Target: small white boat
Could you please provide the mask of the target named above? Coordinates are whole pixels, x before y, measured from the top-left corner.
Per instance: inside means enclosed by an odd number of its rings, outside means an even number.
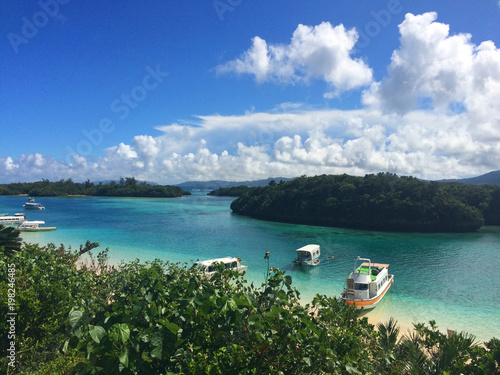
[[[300,248],[296,250],[297,254],[297,258],[293,260],[293,263],[299,265],[310,265],[315,266],[320,263],[319,256],[320,258],[320,245],[313,244],[309,244]]]
[[[45,221],[24,221],[16,228],[19,230],[25,232],[32,232],[47,231],[51,231],[56,230],[56,227],[46,227],[40,226],[45,224]]]
[[[40,204],[35,202],[34,198],[30,197],[29,199],[28,197],[28,202],[27,202],[23,205],[26,210],[42,210],[46,208]]]
[[[6,226],[17,226],[27,219],[26,218],[23,213],[21,214],[17,213],[12,216],[0,216],[0,224]]]
[[[241,265],[241,259],[233,257],[226,257],[222,258],[208,260],[200,261],[195,262],[193,266],[199,269],[204,272],[207,278],[211,278],[216,271],[217,271],[220,264],[224,264],[225,269],[229,269],[232,270],[237,271],[242,274],[247,270],[247,266]]]
[[[348,304],[353,305],[357,308],[372,309],[380,302],[394,282],[394,275],[388,273],[389,264],[372,263],[370,259],[362,258],[358,256],[355,262],[354,271],[346,278],[346,286],[340,298]],[[358,268],[357,261],[364,261]]]

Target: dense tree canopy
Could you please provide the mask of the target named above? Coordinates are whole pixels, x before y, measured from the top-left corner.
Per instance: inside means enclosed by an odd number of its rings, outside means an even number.
[[[76,195],[99,196],[136,197],[180,197],[183,195],[189,195],[190,193],[176,186],[162,185],[151,185],[144,182],[139,182],[133,177],[121,178],[118,183],[114,181],[106,184],[101,183],[95,184],[88,180],[83,183],[75,183],[71,179],[52,182],[48,180],[44,180],[32,183],[13,183],[0,185],[0,195],[13,195],[26,194],[32,196],[61,196]]]
[[[457,183],[443,183],[423,181],[412,177],[399,177],[393,174],[381,173],[358,177],[343,175],[325,175],[308,178],[304,176],[288,182],[261,187],[243,189],[239,187],[237,192],[240,196],[230,205],[233,212],[262,219],[284,222],[378,230],[437,232],[451,232],[474,231],[483,225],[500,225],[500,186],[474,186]],[[219,191],[218,195],[223,195],[225,191]]]

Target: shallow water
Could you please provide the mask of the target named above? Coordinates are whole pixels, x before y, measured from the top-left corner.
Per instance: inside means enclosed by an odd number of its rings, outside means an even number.
[[[390,272],[395,275],[395,283],[380,305],[366,315],[371,319],[386,321],[393,315],[404,327],[410,327],[412,322],[427,322],[432,319],[436,321],[441,331],[448,329],[473,333],[480,341],[500,336],[500,324],[498,312],[500,305],[500,227],[484,227],[478,233],[464,234],[415,234],[365,231],[265,222],[232,214],[229,207],[233,198],[207,196],[198,192],[191,196],[175,199],[77,197],[65,198],[36,198],[47,210],[27,212],[27,220],[44,220],[47,226],[57,226],[57,232],[23,233],[23,239],[27,242],[66,244],[76,248],[88,239],[100,242],[102,248],[110,247],[110,257],[113,263],[138,259],[142,261],[160,259],[191,264],[194,260],[233,256],[240,257],[248,267],[247,279],[259,285],[264,281],[268,265],[264,258],[265,250],[270,252],[269,266],[282,269],[292,276],[294,286],[300,291],[302,300],[307,303],[318,293],[336,297],[341,293],[347,274],[352,270],[356,256],[370,258],[373,262],[390,263]],[[292,264],[296,249],[307,244],[320,244],[322,253],[320,266],[303,269]],[[0,213],[22,212],[26,197],[0,197]]]

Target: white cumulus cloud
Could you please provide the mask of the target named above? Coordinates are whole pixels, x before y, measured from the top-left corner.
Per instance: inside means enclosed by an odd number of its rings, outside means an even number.
[[[293,34],[290,43],[286,45],[278,44],[269,44],[264,40],[257,36],[252,39],[252,46],[238,58],[216,67],[218,74],[230,73],[254,75],[257,82],[273,81],[286,84],[292,84],[298,82],[307,82],[313,79],[321,79],[329,83],[335,92],[326,94],[331,95],[370,84],[372,79],[372,72],[365,62],[360,59],[351,57],[358,35],[355,29],[346,30],[342,24],[333,27],[329,22],[324,22],[316,26],[299,25]]]
[[[401,47],[393,52],[388,70],[388,76],[380,82],[374,82],[364,95],[365,104],[381,107],[385,110],[405,113],[417,108],[428,107],[432,109],[444,111],[456,108],[464,109],[479,116],[485,113],[489,116],[500,108],[497,100],[500,86],[500,52],[491,41],[486,41],[477,46],[471,43],[471,34],[450,35],[449,25],[437,22],[437,14],[432,12],[419,15],[407,14],[403,23],[399,25]]]

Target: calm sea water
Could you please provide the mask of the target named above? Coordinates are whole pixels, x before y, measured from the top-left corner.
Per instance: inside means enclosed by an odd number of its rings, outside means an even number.
[[[373,262],[390,263],[390,272],[395,275],[395,284],[379,306],[367,314],[369,319],[387,321],[392,315],[399,321],[404,332],[414,322],[427,322],[434,318],[442,332],[448,329],[473,333],[480,341],[495,337],[500,338],[500,227],[484,227],[478,233],[464,234],[416,234],[363,231],[265,222],[232,214],[229,207],[233,198],[207,196],[201,192],[191,196],[178,199],[144,199],[81,197],[36,199],[47,208],[42,211],[27,211],[27,220],[44,220],[47,226],[56,226],[58,231],[41,233],[23,233],[23,239],[28,242],[65,244],[77,248],[88,239],[100,242],[102,248],[110,247],[110,256],[113,263],[138,259],[142,261],[158,259],[191,264],[194,260],[233,256],[240,257],[248,267],[246,278],[258,285],[264,281],[268,264],[264,258],[265,250],[270,252],[270,266],[285,270],[293,279],[293,284],[300,292],[304,303],[310,302],[316,293],[337,297],[343,289],[346,275],[352,270],[356,256],[370,258]],[[292,265],[296,249],[307,244],[320,244],[322,253],[320,265],[305,270]],[[26,197],[0,197],[0,213],[22,212]]]

